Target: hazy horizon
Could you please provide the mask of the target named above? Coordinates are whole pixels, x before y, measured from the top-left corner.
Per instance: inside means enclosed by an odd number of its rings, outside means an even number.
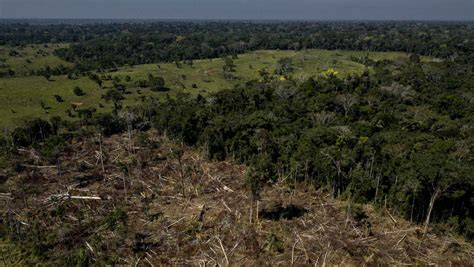
[[[144,20],[306,20],[323,21],[346,20],[412,20],[435,21],[472,21],[474,16],[474,0],[420,0],[416,1],[402,0],[362,0],[357,2],[346,0],[294,0],[290,1],[274,0],[176,0],[81,0],[0,0],[0,19],[107,19]]]

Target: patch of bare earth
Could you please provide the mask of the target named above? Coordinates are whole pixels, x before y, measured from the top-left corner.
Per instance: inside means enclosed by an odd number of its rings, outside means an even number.
[[[473,246],[453,236],[422,235],[419,227],[394,216],[386,211],[376,211],[366,205],[361,213],[354,212],[347,203],[335,200],[325,193],[301,184],[290,190],[283,181],[265,188],[258,203],[254,202],[252,213],[249,191],[245,184],[245,167],[228,161],[209,161],[193,149],[175,144],[163,137],[150,132],[145,145],[136,139],[132,144],[126,135],[103,139],[95,138],[70,141],[61,152],[61,164],[53,165],[44,161],[35,150],[20,150],[16,165],[17,171],[6,170],[0,199],[3,222],[17,228],[14,232],[19,243],[35,240],[51,260],[64,257],[79,249],[87,253],[90,263],[101,264],[112,261],[133,266],[182,265],[346,265],[403,264],[472,265]],[[39,235],[36,240],[30,235]]]

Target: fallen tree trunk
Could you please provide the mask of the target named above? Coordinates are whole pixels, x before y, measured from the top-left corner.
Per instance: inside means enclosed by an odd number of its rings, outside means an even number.
[[[60,195],[56,195],[50,196],[47,200],[47,201],[58,200],[74,199],[89,200],[102,200],[102,198],[98,196],[75,196],[68,194],[58,194]]]

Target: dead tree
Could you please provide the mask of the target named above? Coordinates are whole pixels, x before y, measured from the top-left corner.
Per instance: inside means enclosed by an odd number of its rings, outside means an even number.
[[[358,103],[357,99],[354,95],[350,94],[344,94],[336,97],[336,101],[343,107],[345,113],[345,117],[347,117],[352,107],[353,106]]]
[[[129,142],[129,150],[132,154],[133,152],[133,144],[132,137],[133,123],[136,118],[134,113],[133,113],[129,111],[124,111],[119,113],[119,117],[125,121],[127,126],[127,131]]]

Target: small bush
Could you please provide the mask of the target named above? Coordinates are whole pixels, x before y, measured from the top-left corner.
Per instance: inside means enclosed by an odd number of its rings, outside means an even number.
[[[59,95],[54,95],[55,98],[58,103],[60,103],[64,102],[64,99]]]
[[[116,209],[112,212],[106,217],[105,222],[108,228],[112,230],[114,230],[120,223],[125,224],[128,218],[126,211],[123,210],[123,209],[117,208],[119,209]]]
[[[80,87],[76,86],[73,91],[76,96],[84,96],[85,94],[85,93]]]

